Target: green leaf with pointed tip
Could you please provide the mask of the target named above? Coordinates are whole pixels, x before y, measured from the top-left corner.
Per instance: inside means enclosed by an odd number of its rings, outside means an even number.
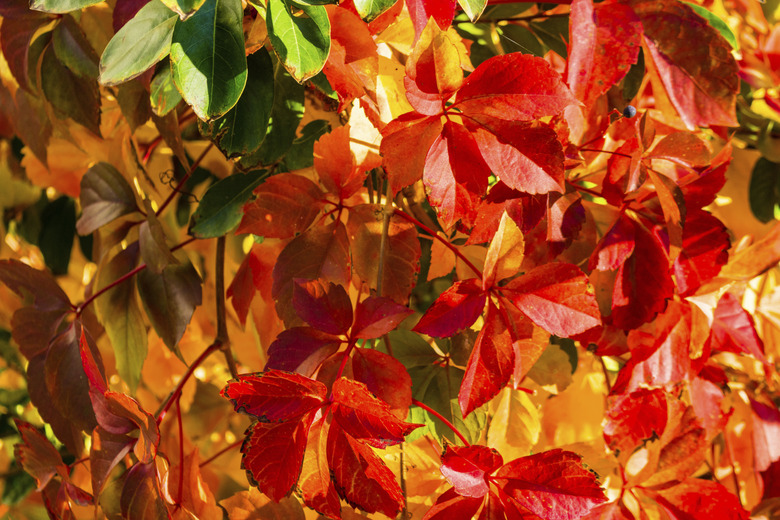
[[[296,80],[300,83],[312,77],[322,70],[330,51],[330,23],[325,8],[321,6],[309,6],[299,5],[300,12],[293,13],[293,5],[283,0],[269,0],[268,7],[267,26],[270,40],[276,53],[285,67]]]
[[[238,225],[243,215],[242,208],[251,195],[253,191],[264,179],[268,173],[264,170],[258,170],[244,174],[235,174],[221,180],[210,187],[201,200],[199,205],[192,217],[192,224],[189,231],[192,236],[202,239],[219,237],[226,234]]]
[[[168,8],[178,14],[181,20],[184,21],[190,17],[204,4],[205,0],[161,0]]]
[[[739,43],[732,29],[722,19],[706,8],[700,5],[685,1],[681,2],[692,8],[697,14],[703,18],[724,37],[734,50],[739,51]]]
[[[174,81],[182,96],[200,119],[207,120],[222,116],[235,106],[244,90],[247,79],[247,63],[242,29],[243,13],[240,0],[207,0],[195,14],[184,22],[179,21],[174,29],[171,47],[171,59]]]
[[[161,274],[156,274],[148,269],[141,270],[137,277],[137,285],[145,311],[158,335],[162,338],[166,346],[181,359],[181,354],[177,345],[191,319],[195,309],[202,301],[201,279],[197,272],[188,260],[177,264],[170,264],[164,268]]]
[[[82,30],[72,16],[68,15],[63,17],[53,32],[52,42],[56,56],[65,66],[80,77],[94,79],[98,77],[98,57]]]
[[[100,98],[98,86],[95,82],[78,76],[60,62],[55,53],[54,49],[50,46],[43,53],[41,64],[41,86],[46,98],[60,114],[72,119],[100,137]]]
[[[330,131],[330,123],[326,120],[314,120],[305,125],[301,132],[301,136],[294,140],[290,149],[283,161],[283,166],[289,171],[307,168],[313,166],[313,147],[315,142],[322,136]]]
[[[269,54],[264,48],[247,57],[248,73],[247,85],[238,102],[227,114],[207,125],[203,125],[202,133],[211,137],[226,156],[231,157],[246,155],[257,150],[261,145],[266,135],[274,100],[273,65]]]
[[[150,87],[150,97],[151,107],[154,114],[160,117],[164,116],[174,109],[182,99],[181,95],[177,89],[173,80],[172,71],[169,63],[163,63],[152,79]]]
[[[30,9],[40,11],[51,13],[65,13],[82,9],[86,7],[99,3],[103,0],[30,0]]]
[[[395,4],[397,0],[355,0],[354,3],[358,15],[366,22],[371,22]]]
[[[761,156],[756,163],[752,172],[749,187],[749,201],[751,210],[755,217],[762,222],[767,223],[774,219],[775,211],[775,207],[780,205],[780,164],[770,161]]]
[[[484,10],[487,4],[487,0],[458,0],[458,3],[470,20],[474,21],[478,19]]]
[[[255,152],[241,158],[240,165],[245,169],[250,169],[258,165],[269,165],[276,161],[287,153],[296,137],[296,132],[304,112],[304,87],[295,81],[278,61],[275,64],[274,87],[274,102],[271,113],[270,128],[260,148]]]
[[[174,27],[178,17],[158,0],[152,0],[138,11],[136,15],[119,30],[109,42],[101,57],[99,81],[104,85],[115,85],[129,80],[140,75],[169,54]]]
[[[101,323],[105,328],[114,351],[117,372],[134,393],[141,376],[141,371],[147,352],[147,333],[142,314],[138,303],[134,284],[128,280],[110,289],[96,300],[96,310]],[[138,242],[135,242],[111,259],[99,272],[97,280],[96,289],[107,286],[135,268],[139,254]]]
[[[82,235],[89,235],[100,227],[123,215],[131,213],[138,209],[133,191],[129,184],[119,171],[108,163],[97,163],[87,171],[81,181],[80,199],[82,210],[82,214],[76,225],[77,232]]]

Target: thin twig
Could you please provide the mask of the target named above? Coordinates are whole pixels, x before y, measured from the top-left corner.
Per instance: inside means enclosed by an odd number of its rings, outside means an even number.
[[[602,356],[598,356],[599,360],[601,364],[604,375],[607,388],[607,395],[611,394],[612,388],[609,375],[608,370]]]
[[[217,458],[231,450],[243,444],[244,440],[241,439],[227,446],[199,464],[200,469],[201,468],[210,463]]]
[[[179,440],[179,476],[177,494],[177,505],[181,505],[183,498],[183,492],[184,460],[184,446],[183,429],[180,400],[177,400],[176,404]]]
[[[436,411],[431,408],[427,405],[413,398],[412,400],[412,404],[416,405],[423,409],[440,420],[452,430],[459,438],[463,442],[465,446],[470,446],[470,444],[467,440],[452,423]]]
[[[159,425],[174,402],[178,400],[181,394],[183,387],[198,367],[214,352],[221,349],[221,344],[217,341],[215,341],[204,350],[200,355],[188,368],[184,375],[179,382],[174,390],[156,414],[156,422]]]
[[[217,245],[215,265],[216,291],[217,334],[216,339],[220,344],[233,379],[238,378],[238,372],[235,360],[231,349],[229,336],[226,323],[226,314],[224,274],[225,250],[226,240],[224,235],[217,238]]]
[[[156,214],[160,215],[163,211],[166,208],[188,180],[211,149],[213,147],[213,143],[209,143],[209,144],[195,161],[189,168],[186,174],[157,210]]]

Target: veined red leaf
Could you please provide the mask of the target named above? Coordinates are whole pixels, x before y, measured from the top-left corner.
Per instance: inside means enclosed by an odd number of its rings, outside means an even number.
[[[654,186],[657,197],[660,204],[666,224],[666,228],[669,240],[669,259],[673,262],[679,255],[682,247],[683,233],[683,226],[686,216],[686,212],[685,201],[682,192],[677,184],[671,179],[662,174],[658,173],[651,169],[648,169],[648,175]]]
[[[341,428],[331,427],[328,437],[327,448],[327,457],[334,483],[339,493],[352,505],[370,513],[380,512],[393,519],[400,511],[403,501],[403,495],[393,473],[370,447],[344,433]]]
[[[504,182],[500,181],[491,187],[485,199],[481,201],[477,211],[477,217],[466,244],[477,244],[491,241],[497,231],[504,211],[508,214],[524,234],[529,232],[544,218],[547,208],[547,195],[529,195],[510,188]]]
[[[688,128],[692,130],[697,126],[723,125],[724,126],[737,126],[735,110],[736,96],[739,90],[738,67],[731,53],[731,47],[715,28],[686,4],[673,0],[634,0],[630,5],[641,20],[645,36],[644,45],[646,63],[652,61],[667,96]]]
[[[226,296],[231,299],[232,304],[242,326],[245,326],[250,306],[258,289],[254,281],[260,278],[260,273],[263,268],[263,264],[258,256],[252,247],[241,263],[235,275],[226,292]]]
[[[567,83],[576,97],[589,109],[597,99],[625,76],[632,64],[636,63],[641,43],[642,27],[638,18],[630,7],[621,2],[611,0],[594,5],[592,0],[573,0],[571,8],[569,38],[570,45],[567,66]]]
[[[487,189],[491,169],[483,158],[473,135],[462,125],[447,121],[444,125],[441,135],[433,142],[426,158],[423,180],[428,192],[428,197],[431,204],[436,207],[444,227],[448,229],[460,219],[465,225],[470,228],[475,217],[476,200],[484,194]]]
[[[747,281],[765,272],[776,265],[780,259],[780,222],[776,222],[764,237],[736,253],[723,268],[720,274],[728,279]]]
[[[480,64],[466,80],[458,92],[454,106],[469,116],[482,115],[510,121],[528,121],[561,113],[568,106],[578,102],[560,76],[545,60],[528,54],[511,53],[493,57]]]
[[[43,311],[51,310],[70,309],[71,305],[67,295],[50,275],[42,271],[33,268],[17,260],[11,259],[0,260],[0,280],[10,289],[22,298],[28,295],[33,297],[33,304],[36,309]]]
[[[751,398],[750,403],[752,415],[753,429],[752,437],[754,449],[754,455],[757,471],[765,471],[772,463],[780,459],[780,411],[774,403],[766,404]]]
[[[586,516],[581,520],[635,520],[634,516],[621,500],[619,500],[606,504],[602,504],[594,509]]]
[[[441,458],[441,465],[440,470],[450,483],[458,494],[465,497],[478,498],[484,497],[488,493],[489,487],[487,477],[504,463],[500,454],[494,449],[478,445],[471,446],[446,446],[445,451]]]
[[[442,293],[422,317],[413,330],[434,337],[449,337],[473,324],[482,312],[486,301],[486,296],[481,287],[480,281],[476,279],[457,281]]]
[[[17,419],[13,419],[22,441],[14,446],[14,457],[26,472],[34,477],[37,483],[37,491],[44,489],[54,476],[58,474],[64,478],[68,477],[68,469],[57,450],[46,437],[30,424]]]
[[[414,26],[416,39],[420,37],[429,21],[432,17],[441,30],[446,30],[452,22],[457,5],[457,0],[410,0],[406,3],[410,17]]]
[[[443,112],[445,101],[463,84],[463,71],[460,66],[460,58],[458,50],[447,31],[439,28],[435,21],[428,21],[407,62],[405,82],[407,99],[417,112],[432,116]]]
[[[476,114],[466,121],[466,125],[474,134],[481,154],[494,173],[509,187],[528,194],[544,194],[552,191],[563,192],[564,162],[563,149],[555,131],[545,125],[534,125],[521,121],[507,121],[482,114]]]
[[[680,184],[690,214],[693,209],[702,208],[712,203],[726,182],[725,173],[732,159],[732,146],[729,141],[716,155],[710,162],[709,166],[700,173],[688,176],[681,180]]]
[[[646,169],[642,162],[643,147],[638,137],[632,137],[622,144],[608,160],[608,169],[603,184],[602,194],[612,205],[620,205],[625,196],[638,190],[645,181]]]
[[[412,381],[405,367],[396,358],[375,349],[353,348],[351,363],[348,362],[355,380],[364,384],[371,393],[390,406],[390,411],[399,419],[405,419],[411,406],[412,392]]]
[[[648,159],[663,159],[692,168],[699,167],[709,166],[712,161],[710,151],[705,141],[693,133],[684,131],[678,131],[665,136],[648,152]]]
[[[630,393],[617,395],[608,397],[606,420],[603,430],[605,440],[612,450],[619,450],[623,456],[629,454],[644,440],[652,438],[654,434],[660,438],[667,425],[668,408],[667,401],[670,396],[660,389],[648,389],[640,388]]]
[[[414,183],[422,178],[429,149],[440,135],[444,124],[439,116],[427,116],[413,112],[409,112],[402,115],[387,124],[381,131],[383,137],[380,147],[380,152],[383,157],[391,192],[395,194],[403,188]]]
[[[505,293],[518,308],[535,323],[552,334],[562,337],[566,337],[583,332],[601,323],[601,317],[595,297],[589,285],[587,276],[574,265],[562,263],[552,263],[539,266],[507,284]]]
[[[672,297],[674,288],[664,247],[657,238],[633,220],[635,247],[632,255],[619,267],[613,290],[611,322],[615,327],[628,330],[637,328],[643,323],[651,319],[664,308],[667,299]]]
[[[388,298],[371,296],[357,303],[355,311],[355,320],[352,329],[352,337],[368,339],[377,338],[393,330],[408,316],[414,311]]]
[[[340,200],[344,200],[354,194],[363,184],[365,176],[365,172],[359,169],[353,152],[350,147],[350,126],[345,126],[336,128],[316,141],[314,145],[314,167],[327,191],[339,196]]]
[[[681,296],[687,296],[693,294],[699,287],[719,274],[721,268],[728,260],[728,250],[730,246],[729,232],[718,218],[703,210],[696,209],[687,214],[682,236],[682,250],[672,266],[672,271],[676,285]]]
[[[482,279],[484,289],[492,287],[496,282],[515,275],[519,272],[524,255],[524,241],[522,233],[517,225],[505,211],[502,216],[497,230],[491,242],[486,256]]]
[[[123,518],[131,518],[141,520],[168,520],[170,516],[162,496],[155,462],[149,463],[137,463],[130,468],[121,491],[120,506]]]
[[[265,494],[277,502],[292,492],[298,482],[304,457],[308,432],[314,417],[312,412],[292,420],[275,424],[257,422],[250,426],[241,448],[243,456],[242,465],[251,481]]]
[[[509,381],[512,374],[516,372],[516,358],[513,346],[512,334],[499,309],[489,300],[485,323],[473,347],[459,391],[459,404],[464,417],[496,396]]]
[[[138,429],[139,433],[134,443],[134,453],[141,462],[148,463],[153,461],[157,453],[160,437],[158,425],[154,417],[143,409],[139,403],[127,395],[116,392],[108,391],[103,396],[103,400],[99,401],[93,398],[96,416],[100,427],[107,432],[116,435],[127,434]]]
[[[455,518],[472,518],[477,512],[484,501],[483,498],[472,498],[458,494],[454,488],[450,489],[438,497],[434,505],[426,513],[422,520],[447,520]]]
[[[236,410],[255,416],[262,422],[284,422],[298,418],[319,407],[324,403],[327,392],[327,388],[322,383],[297,374],[284,372],[277,370],[270,370],[266,372],[250,374],[241,374],[238,379],[230,381],[221,392],[224,397],[232,401]]]
[[[265,369],[274,369],[291,372],[296,372],[310,377],[324,359],[336,352],[342,340],[312,327],[294,327],[281,332],[269,347],[268,352],[268,358]]]
[[[331,518],[340,518],[340,499],[331,477],[328,459],[328,440],[330,429],[330,418],[323,418],[311,425],[305,451],[305,455],[301,472],[299,485],[305,504],[319,512]]]
[[[625,263],[628,258],[633,252],[635,247],[634,234],[634,227],[629,218],[621,214],[612,226],[600,240],[589,260],[589,269],[606,270],[615,270]]]
[[[742,306],[738,297],[728,291],[720,299],[714,313],[711,331],[712,349],[750,355],[766,364],[763,342],[756,332],[754,319]]]
[[[111,472],[131,450],[136,439],[126,435],[112,434],[99,426],[93,429],[89,456],[91,475],[92,489],[95,496],[99,496]]]
[[[373,396],[363,383],[340,377],[333,385],[333,395],[335,404],[332,409],[332,413],[335,420],[345,433],[356,439],[362,440],[375,447],[380,448],[401,443],[406,435],[421,425],[403,422],[391,413],[389,405]]]
[[[346,333],[351,326],[353,317],[352,306],[349,296],[343,286],[334,284],[330,282],[326,285],[319,280],[295,279],[293,289],[293,306],[297,314],[311,326],[329,334],[338,335]]]
[[[493,480],[509,498],[508,501],[516,503],[544,520],[573,520],[578,519],[586,514],[597,505],[607,500],[599,485],[595,475],[584,468],[579,455],[559,449],[556,449],[513,460],[501,467],[495,474]]]
[[[289,238],[305,231],[312,223],[322,207],[323,192],[313,181],[301,176],[290,173],[283,173],[269,178],[254,190],[255,199],[243,206],[244,215],[236,232],[237,234],[250,233],[268,238]]]
[[[711,520],[747,520],[750,515],[742,506],[739,499],[720,483],[701,479],[687,478],[678,484],[662,490],[648,492],[658,503],[671,520],[692,520],[698,518],[707,518]]]

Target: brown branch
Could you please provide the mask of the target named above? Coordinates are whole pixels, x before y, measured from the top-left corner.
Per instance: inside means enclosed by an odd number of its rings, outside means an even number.
[[[215,265],[216,291],[217,332],[216,341],[220,343],[221,347],[226,359],[232,378],[238,378],[238,372],[235,360],[230,345],[230,341],[226,323],[226,307],[225,298],[224,275],[225,248],[226,242],[224,234],[217,239],[217,245]]]

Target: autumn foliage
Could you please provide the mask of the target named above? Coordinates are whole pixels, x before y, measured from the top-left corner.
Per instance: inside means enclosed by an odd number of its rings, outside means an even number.
[[[474,0],[27,0],[0,2],[0,204],[4,212],[0,252],[1,518],[196,519],[412,518],[428,520],[736,520],[780,517],[780,269],[780,133],[780,5],[749,0],[580,0],[528,3]]]

